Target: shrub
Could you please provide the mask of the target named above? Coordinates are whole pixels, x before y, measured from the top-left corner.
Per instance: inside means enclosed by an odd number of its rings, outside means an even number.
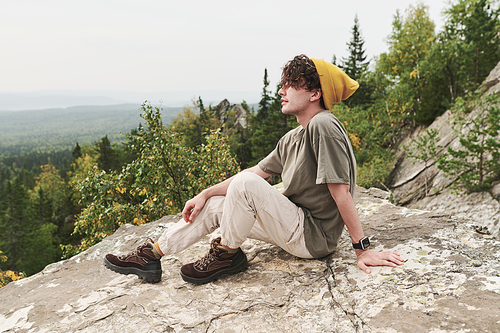
[[[132,148],[139,151],[139,158],[124,167],[119,173],[101,171],[95,165],[84,180],[77,180],[74,184],[75,191],[79,192],[83,209],[76,222],[74,232],[83,236],[81,244],[75,247],[71,245],[63,246],[64,256],[68,257],[88,248],[114,232],[120,226],[127,223],[138,225],[156,220],[165,215],[178,213],[182,210],[185,202],[205,188],[220,182],[240,171],[238,164],[231,154],[225,138],[218,130],[210,133],[206,138],[206,143],[197,148],[183,146],[181,136],[163,126],[159,107],[153,107],[148,103],[144,103],[140,109],[144,112],[140,115],[146,120],[146,129],[139,128],[136,135],[129,136]]]

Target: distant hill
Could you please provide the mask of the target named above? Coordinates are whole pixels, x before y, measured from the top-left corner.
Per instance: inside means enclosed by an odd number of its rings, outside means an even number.
[[[161,102],[161,104],[170,107],[181,107],[185,105],[191,105],[191,100],[197,100],[200,96],[207,107],[210,104],[216,105],[224,99],[228,99],[232,103],[240,103],[244,100],[248,103],[257,103],[260,99],[260,92],[256,91],[215,91],[211,90],[195,91],[144,92],[109,91],[61,90],[39,90],[41,91],[18,92],[8,92],[0,91],[0,111],[35,110],[61,108],[83,105],[92,105],[96,106],[130,104],[141,104],[146,100],[151,101],[153,104]]]
[[[36,151],[46,151],[73,148],[76,143],[83,144],[92,144],[107,134],[112,142],[123,141],[125,137],[119,133],[129,133],[132,129],[137,128],[139,124],[144,122],[140,115],[140,104],[123,104],[121,105],[97,106],[81,106],[65,108],[38,110],[14,111],[0,111],[0,154],[21,153]],[[167,124],[182,111],[182,107],[164,107],[162,113],[163,122]]]

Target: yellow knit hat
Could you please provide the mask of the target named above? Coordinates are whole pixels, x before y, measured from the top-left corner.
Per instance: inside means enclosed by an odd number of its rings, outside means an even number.
[[[329,109],[333,103],[337,103],[348,98],[359,88],[359,83],[352,79],[339,68],[332,64],[321,59],[311,59],[314,63],[320,78],[320,82],[322,90],[323,98],[326,108]]]

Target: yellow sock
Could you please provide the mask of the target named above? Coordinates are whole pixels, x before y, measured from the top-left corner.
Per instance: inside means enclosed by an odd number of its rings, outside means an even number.
[[[154,253],[156,258],[158,259],[162,257],[163,255],[164,257],[164,255],[160,249],[158,242],[155,242],[154,244],[153,253]]]

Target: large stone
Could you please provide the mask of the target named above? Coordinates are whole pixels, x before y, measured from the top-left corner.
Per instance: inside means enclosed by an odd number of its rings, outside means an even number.
[[[275,246],[248,239],[243,246],[250,263],[248,271],[204,285],[194,285],[184,282],[179,275],[180,266],[205,254],[209,247],[210,236],[178,255],[164,257],[162,281],[157,284],[148,284],[134,276],[123,276],[106,269],[102,264],[102,258],[107,252],[122,253],[134,249],[148,237],[155,239],[181,217],[173,215],[142,226],[124,225],[114,234],[88,250],[70,259],[47,266],[43,272],[0,288],[0,332],[383,332],[496,332],[500,324],[500,241],[476,228],[474,221],[451,216],[445,213],[429,212],[395,206],[387,202],[388,193],[375,189],[366,190],[358,188],[355,200],[366,234],[370,235],[375,250],[396,250],[407,260],[398,268],[374,267],[369,275],[358,269],[348,234],[343,235],[337,252],[320,260],[303,260],[290,255]]]
[[[219,111],[220,115],[220,123],[226,126],[231,126],[235,128],[239,126],[239,127],[244,128],[247,126],[246,111],[241,104],[232,104],[226,99],[222,100],[215,108]],[[234,122],[232,125],[228,124],[230,122]]]
[[[405,158],[406,152],[400,148],[396,154],[397,162],[391,173],[388,183],[396,204],[403,205],[407,207],[444,212],[460,215],[473,219],[477,224],[487,229],[496,236],[500,236],[499,220],[500,216],[500,206],[498,202],[500,198],[498,186],[493,188],[490,193],[461,195],[450,189],[453,179],[448,178],[444,173],[438,169],[435,160],[430,160],[426,165],[421,161]],[[455,150],[463,150],[459,140],[459,135],[453,130],[453,115],[450,110],[439,117],[427,128],[419,127],[403,141],[406,147],[411,147],[414,140],[427,129],[433,129],[438,131],[440,139],[438,144],[442,147],[438,150],[438,156],[444,152],[449,146]],[[483,85],[488,93],[496,93],[500,88],[500,62],[491,72]],[[471,119],[476,118],[481,110],[475,109],[467,116]],[[466,125],[459,129],[463,135],[470,129]],[[485,156],[486,160],[492,156]],[[495,139],[500,140],[500,135]],[[485,200],[480,202],[478,198]]]

